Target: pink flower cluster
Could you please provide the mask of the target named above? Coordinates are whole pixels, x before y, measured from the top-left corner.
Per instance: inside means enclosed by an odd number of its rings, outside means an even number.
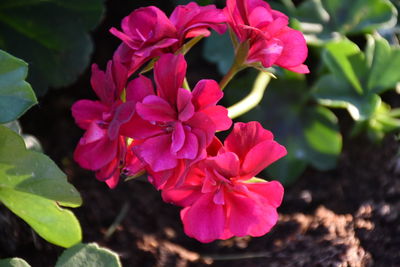
[[[84,168],[95,171],[97,179],[105,181],[110,188],[114,188],[122,177],[132,177],[146,172],[151,183],[161,191],[164,200],[183,207],[181,216],[186,234],[204,242],[244,235],[261,236],[268,232],[278,219],[276,209],[281,203],[283,195],[283,186],[277,181],[268,182],[254,177],[263,169],[286,154],[285,148],[274,141],[272,133],[264,129],[258,122],[237,123],[222,145],[214,133],[227,130],[233,125],[226,108],[216,103],[224,96],[217,82],[205,79],[199,81],[192,90],[184,87],[187,65],[181,50],[187,38],[210,36],[210,28],[222,34],[228,26],[236,34],[237,42],[249,42],[249,50],[245,64],[259,62],[265,67],[276,65],[298,72],[309,72],[303,62],[308,54],[303,35],[287,26],[288,20],[286,16],[272,9],[263,0],[228,0],[226,9],[220,10],[213,5],[199,6],[195,3],[177,7],[169,18],[160,10],[153,6],[141,8],[134,11],[122,21],[122,31],[112,28],[111,33],[123,41],[108,64],[105,73],[93,64],[92,69],[91,86],[100,100],[80,100],[73,105],[72,113],[77,123],[85,132],[74,153],[75,160]],[[154,81],[143,75],[136,75],[137,71],[150,61],[154,61]]]

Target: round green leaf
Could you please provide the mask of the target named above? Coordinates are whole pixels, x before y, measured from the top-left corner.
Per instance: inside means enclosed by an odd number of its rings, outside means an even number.
[[[30,267],[30,265],[24,260],[20,258],[8,258],[10,259],[6,259],[0,260],[0,267]]]
[[[0,51],[0,123],[8,122],[16,119],[22,115],[28,109],[37,103],[35,95],[29,83],[25,81],[27,75],[28,69],[27,63],[1,50]]]
[[[81,206],[82,201],[79,194],[73,186],[69,184],[64,173],[46,156],[40,153],[26,150],[24,143],[21,137],[11,130],[4,126],[0,126],[0,201],[12,211],[27,222],[37,233],[49,242],[65,247],[69,247],[81,241],[81,229],[79,223],[73,214],[70,210],[63,209],[59,206],[74,207]]]
[[[118,255],[110,250],[100,247],[94,243],[88,244],[78,244],[64,251],[58,260],[55,267],[122,267]]]
[[[363,76],[356,74],[361,74],[359,66],[365,67],[365,64],[363,65],[362,53],[356,44],[348,40],[340,40],[342,41],[328,43],[322,55],[323,60],[333,74],[338,78],[347,80],[353,87],[358,94],[363,94],[363,89],[361,83],[359,79]]]
[[[0,47],[31,63],[29,79],[38,95],[43,95],[48,87],[60,87],[73,82],[88,64],[93,47],[88,33],[98,22],[103,12],[102,0],[87,0],[83,1],[75,0],[66,1],[50,0],[45,1],[39,0],[2,0],[0,6]]]
[[[367,87],[370,92],[379,94],[388,89],[393,89],[400,80],[400,49],[397,47],[391,47],[388,42],[384,39],[380,37],[373,37],[369,36],[368,40],[368,44],[366,52],[366,55],[369,55],[370,67],[369,65],[370,71],[368,76]]]
[[[337,118],[330,110],[321,106],[315,107],[307,107],[304,113],[305,119],[304,127],[305,151],[307,160],[315,167],[320,170],[327,170],[332,169],[336,166],[338,155],[340,155],[342,147],[342,139],[339,130]]]

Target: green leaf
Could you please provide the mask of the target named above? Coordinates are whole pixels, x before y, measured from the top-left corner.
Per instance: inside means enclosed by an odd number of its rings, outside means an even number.
[[[300,4],[293,14],[296,19],[300,22],[300,29],[305,33],[308,40],[312,42],[320,43],[332,39],[336,38],[335,33],[339,33],[343,35],[365,33],[370,33],[379,28],[387,28],[396,24],[397,16],[397,11],[394,5],[388,0],[354,0],[350,2],[341,0],[306,0]]]
[[[208,38],[206,38],[203,51],[203,55],[206,60],[212,63],[217,64],[218,69],[221,74],[226,74],[231,66],[233,62],[235,53],[232,45],[230,37],[228,31],[224,35],[220,35],[214,31]]]
[[[24,260],[20,258],[10,258],[8,259],[4,259],[0,260],[0,267],[30,267],[30,265]]]
[[[399,116],[400,118],[399,110],[393,109],[392,111],[391,108],[387,103],[381,102],[376,111],[374,115],[367,123],[367,134],[373,141],[378,142],[382,141],[384,134],[400,130],[400,121]]]
[[[369,35],[365,53],[361,52],[355,44],[347,40],[327,44],[323,57],[324,62],[331,72],[331,74],[321,76],[314,86],[314,96],[323,104],[327,106],[334,107],[347,108],[354,120],[359,121],[364,121],[372,119],[376,114],[381,103],[381,99],[378,94],[388,89],[395,88],[400,78],[400,73],[397,71],[400,67],[400,49],[390,47],[386,40],[378,36],[373,37]]]
[[[366,55],[369,55],[370,69],[370,74],[368,75],[367,88],[370,91],[374,93],[381,93],[386,90],[394,88],[400,80],[400,49],[397,47],[391,47],[387,41],[381,37],[375,36],[376,37],[368,36],[368,44],[367,48]]]
[[[88,33],[98,23],[103,12],[102,0],[88,0],[84,1],[76,0],[65,1],[53,0],[3,0],[0,4],[0,47],[25,60],[31,64],[28,80],[33,86],[38,95],[43,95],[48,87],[57,87],[64,86],[75,81],[78,76],[88,65],[93,46]]]
[[[41,236],[49,242],[65,247],[69,247],[81,241],[81,229],[78,221],[70,210],[60,208],[60,206],[71,207],[77,207],[81,205],[82,201],[79,194],[73,186],[67,182],[65,174],[46,156],[40,153],[26,150],[24,142],[21,137],[11,130],[3,126],[0,126],[0,201],[12,211],[24,220]]]
[[[278,80],[272,80],[260,105],[260,106],[241,117],[241,120],[248,121],[256,120],[261,122],[265,128],[271,130],[278,142],[286,147],[289,154],[268,167],[267,171],[273,179],[277,179],[286,184],[293,182],[304,170],[308,164],[320,170],[326,170],[334,168],[336,165],[337,159],[341,151],[342,141],[335,115],[329,110],[323,107],[310,103],[310,97],[304,75],[293,73],[288,71],[284,71],[284,76],[279,76]],[[249,74],[232,83],[231,88],[227,89],[231,93],[237,90],[245,90],[246,87],[242,80],[249,79],[249,84],[253,80],[253,75],[250,71]],[[230,98],[230,95],[225,96]]]
[[[288,185],[293,183],[305,170],[308,164],[307,159],[304,158],[306,154],[303,147],[302,143],[298,142],[298,139],[295,135],[294,137],[286,136],[286,138],[284,137],[282,141],[282,145],[283,143],[287,149],[287,154],[285,157],[274,163],[267,168],[267,172],[271,178],[271,180],[276,179],[280,180],[283,184]]]
[[[100,247],[94,243],[88,244],[78,244],[64,251],[56,263],[55,267],[122,267],[118,255],[110,250]]]
[[[366,120],[374,114],[380,101],[380,97],[375,94],[366,94],[360,95],[355,92],[349,83],[332,74],[322,76],[316,83],[314,87],[314,95],[320,103],[326,106],[337,108],[346,108],[355,121],[359,121]]]
[[[315,107],[307,107],[304,112],[304,138],[306,158],[314,167],[320,170],[327,170],[332,169],[336,166],[337,158],[341,151],[342,145],[342,140],[339,131],[338,122],[336,117],[330,110],[320,106]],[[329,145],[325,144],[329,141]]]
[[[28,70],[27,63],[1,50],[0,51],[0,123],[5,123],[17,119],[31,107],[37,103],[35,95],[30,85],[25,80]]]
[[[353,87],[357,93],[362,94],[363,92],[362,86],[358,77],[361,76],[360,69],[355,67],[361,65],[365,62],[359,62],[362,64],[356,64],[360,61],[363,61],[361,52],[357,45],[350,41],[346,40],[341,40],[343,41],[328,43],[322,56],[325,64],[326,64],[332,73],[334,73],[337,78],[342,79],[346,79]]]

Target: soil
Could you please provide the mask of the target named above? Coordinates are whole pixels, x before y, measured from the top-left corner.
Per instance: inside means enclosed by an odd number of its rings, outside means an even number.
[[[108,189],[105,184],[96,180],[92,172],[81,169],[72,159],[73,150],[83,132],[75,125],[70,114],[71,103],[83,98],[95,98],[89,87],[89,72],[87,71],[75,84],[66,88],[51,91],[40,101],[40,105],[30,110],[21,120],[25,132],[35,135],[41,142],[46,153],[67,173],[69,180],[81,193],[84,203],[81,208],[73,209],[83,228],[83,242],[95,242],[118,253],[124,266],[189,267],[207,266],[236,267],[281,266],[400,266],[400,168],[399,143],[394,135],[388,136],[380,145],[372,144],[362,137],[350,139],[345,136],[344,148],[336,169],[328,172],[319,172],[310,168],[291,186],[286,188],[284,201],[279,210],[280,218],[278,223],[268,235],[257,238],[243,237],[203,244],[184,235],[179,216],[179,208],[165,203],[161,200],[160,195],[145,179],[123,182],[114,190]],[[4,208],[0,206],[0,258],[11,257],[22,257],[34,267],[53,266],[63,249],[48,243],[40,238],[20,219]],[[142,2],[129,5],[121,1],[108,1],[108,12],[103,22],[94,34],[96,50],[92,59],[103,67],[118,43],[106,30],[111,26],[119,26],[119,20]],[[204,70],[215,76],[215,67],[200,61],[190,77],[195,80]],[[192,61],[200,60],[199,52],[194,51],[191,56]],[[347,115],[339,114],[345,121]],[[117,222],[115,229],[109,227]],[[344,122],[343,131],[348,131]],[[166,5],[165,9],[170,10],[170,6]]]

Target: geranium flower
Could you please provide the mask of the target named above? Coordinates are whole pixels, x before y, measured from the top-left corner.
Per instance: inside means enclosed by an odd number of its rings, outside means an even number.
[[[303,64],[307,56],[308,52],[305,40],[302,33],[289,27],[288,26],[288,17],[282,13],[272,9],[264,0],[227,0],[227,5],[224,10],[230,26],[236,35],[240,42],[249,42],[249,49],[247,59],[248,64],[259,62],[266,68],[276,65],[295,72],[304,73],[308,73],[309,71],[307,66]]]
[[[154,66],[154,74],[157,91],[155,92],[152,83],[148,78],[141,76],[133,80],[126,92],[132,91],[132,101],[136,101],[136,113],[129,122],[121,127],[121,132],[130,137],[141,142],[134,149],[137,156],[147,163],[153,172],[165,171],[176,167],[180,159],[195,160],[203,154],[205,155],[205,150],[212,140],[215,132],[219,130],[225,130],[230,127],[231,121],[228,117],[226,108],[215,104],[224,96],[217,83],[212,80],[203,80],[199,81],[192,92],[182,88],[187,66],[183,55],[164,54],[160,58]]]
[[[165,53],[174,53],[182,47],[186,38],[192,38],[201,35],[208,36],[210,33],[208,28],[212,28],[221,34],[226,30],[226,26],[222,24],[226,19],[222,11],[218,9],[213,5],[203,6],[199,6],[195,3],[190,3],[184,6],[179,6],[174,10],[169,19],[158,7],[151,6],[137,9],[121,21],[122,32],[113,27],[109,31],[123,41],[115,53],[114,58],[128,67],[130,74],[134,72],[150,59],[157,57]]]
[[[114,187],[118,181],[121,164],[124,160],[126,152],[126,139],[119,134],[120,127],[130,119],[134,113],[134,103],[128,102],[123,102],[120,98],[126,84],[127,78],[127,73],[126,68],[116,62],[109,61],[106,72],[100,71],[97,65],[92,65],[92,70],[91,85],[100,101],[84,100],[77,101],[72,107],[72,114],[77,124],[86,131],[75,150],[74,155],[75,161],[79,163],[81,167],[96,171],[96,176],[98,180],[105,181],[110,187]]]
[[[214,141],[212,149],[208,149],[209,156],[191,168],[182,186],[178,187],[173,187],[163,191],[163,200],[185,207],[181,212],[181,216],[186,234],[202,242],[210,242],[217,239],[225,239],[235,236],[260,236],[266,234],[276,224],[278,217],[276,209],[281,203],[283,196],[283,187],[278,181],[267,182],[260,179],[253,179],[260,171],[286,154],[286,149],[273,140],[273,134],[266,130],[257,122],[249,123],[236,123],[232,132],[225,141],[223,146],[218,142]]]

